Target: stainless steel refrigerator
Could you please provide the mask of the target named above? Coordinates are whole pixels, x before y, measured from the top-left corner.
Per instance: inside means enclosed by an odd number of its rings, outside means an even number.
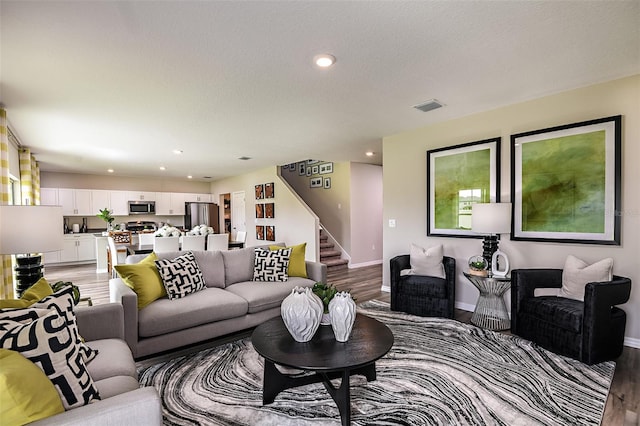
[[[204,224],[213,228],[215,233],[219,233],[219,209],[217,204],[213,203],[186,202],[185,205],[185,210],[186,214],[184,219],[185,229],[190,230],[195,226]]]

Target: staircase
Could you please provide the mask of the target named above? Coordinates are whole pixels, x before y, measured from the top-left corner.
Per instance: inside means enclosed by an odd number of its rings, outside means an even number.
[[[347,259],[341,259],[341,253],[339,250],[335,250],[334,244],[328,242],[328,237],[320,230],[320,262],[327,266],[327,272],[348,269],[348,263],[349,263]]]

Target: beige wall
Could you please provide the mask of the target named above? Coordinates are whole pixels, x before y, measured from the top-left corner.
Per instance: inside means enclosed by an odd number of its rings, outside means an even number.
[[[351,209],[350,213],[351,233],[351,266],[364,265],[381,262],[382,257],[382,214],[383,208],[382,203],[383,199],[382,194],[382,166],[359,163],[350,163],[351,171]]]
[[[316,262],[318,249],[318,220],[286,185],[277,174],[277,167],[271,167],[254,172],[213,182],[210,189],[214,196],[214,200],[219,200],[221,194],[245,191],[245,209],[247,236],[246,246],[251,246],[267,244],[267,241],[257,241],[255,228],[256,224],[265,225],[275,225],[276,242],[283,242],[288,245],[296,245],[306,241],[307,245],[305,258]],[[272,200],[275,205],[275,219],[255,219],[255,185],[273,182],[275,196]]]
[[[128,177],[50,172],[41,172],[41,187],[60,188],[87,189],[118,190],[160,192],[197,193],[205,194],[210,192],[210,182],[203,182],[168,178],[146,177]]]
[[[310,177],[299,175],[297,171],[282,169],[281,174],[320,219],[321,223],[350,257],[350,268],[381,262],[382,256],[382,166],[359,163],[342,162],[333,164],[333,173],[322,175],[312,175],[312,177],[331,177],[331,189],[310,188]]]
[[[640,168],[637,163],[640,159],[640,75],[562,93],[434,125],[384,138],[383,144],[384,172],[384,267],[383,284],[389,286],[389,259],[397,254],[408,253],[410,242],[428,246],[443,243],[445,254],[456,258],[458,271],[456,291],[457,306],[474,307],[479,292],[461,275],[468,258],[481,252],[481,242],[476,239],[434,238],[426,236],[426,150],[497,137],[502,136],[501,163],[501,200],[510,200],[510,135],[522,132],[621,114],[623,118],[622,179],[622,245],[616,246],[510,241],[508,237],[501,240],[500,247],[509,255],[512,268],[536,267],[562,267],[568,254],[572,254],[590,263],[609,256],[614,259],[614,273],[632,278],[632,298],[623,307],[627,314],[627,344],[640,347],[640,231]],[[388,228],[388,219],[395,219],[398,227]]]
[[[333,163],[333,173],[321,175],[312,175],[312,177],[331,177],[331,189],[317,188],[310,188],[310,177],[304,176],[299,176],[297,171],[291,171],[287,169],[282,170],[281,174],[319,218],[322,225],[344,249],[347,253],[351,252],[350,191],[351,170],[348,162]]]

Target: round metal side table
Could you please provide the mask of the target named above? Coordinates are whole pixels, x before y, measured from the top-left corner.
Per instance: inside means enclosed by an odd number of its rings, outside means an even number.
[[[480,294],[473,314],[471,318],[471,323],[482,328],[498,331],[499,330],[506,330],[510,328],[510,320],[505,302],[503,296],[506,291],[510,288],[510,277],[486,277],[473,275],[463,271],[464,276],[479,290]]]

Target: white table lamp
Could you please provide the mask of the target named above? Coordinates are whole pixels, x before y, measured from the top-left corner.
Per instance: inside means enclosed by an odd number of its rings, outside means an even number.
[[[472,230],[480,234],[485,234],[483,242],[483,256],[491,267],[492,275],[499,276],[504,276],[508,273],[509,267],[509,262],[507,256],[498,249],[498,234],[511,233],[511,203],[476,203],[472,205]],[[500,257],[504,258],[500,263]],[[500,264],[504,266],[500,268]]]

